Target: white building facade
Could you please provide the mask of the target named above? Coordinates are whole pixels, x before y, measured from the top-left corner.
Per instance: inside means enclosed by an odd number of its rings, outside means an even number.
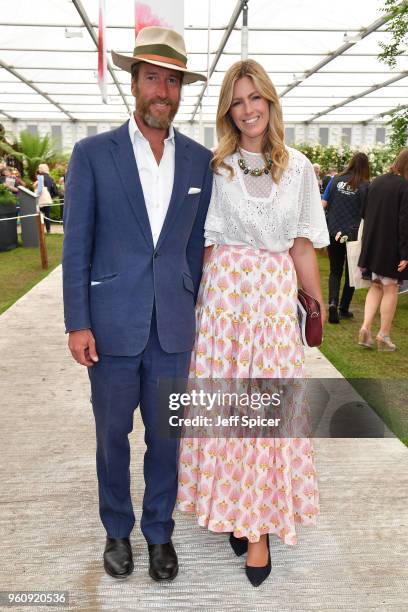
[[[390,127],[382,123],[357,124],[337,123],[325,123],[298,124],[287,123],[285,127],[285,140],[288,145],[305,143],[310,144],[321,144],[327,146],[340,146],[346,144],[355,150],[360,147],[367,148],[377,145],[383,145],[389,143]],[[120,125],[120,123],[88,122],[72,122],[20,121],[12,122],[7,119],[1,122],[5,129],[7,135],[18,137],[19,133],[24,130],[43,136],[48,133],[56,144],[57,149],[63,152],[69,153],[76,142],[84,137],[108,131]],[[217,143],[215,124],[202,122],[175,122],[175,126],[183,133],[200,142],[210,149]]]

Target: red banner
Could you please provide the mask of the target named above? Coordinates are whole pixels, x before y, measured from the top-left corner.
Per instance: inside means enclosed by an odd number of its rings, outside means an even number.
[[[107,104],[107,64],[106,41],[105,14],[105,0],[100,0],[99,7],[98,37],[98,82],[101,93],[103,103]]]

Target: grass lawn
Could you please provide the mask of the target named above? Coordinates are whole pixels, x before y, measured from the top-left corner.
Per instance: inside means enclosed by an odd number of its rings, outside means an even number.
[[[400,296],[391,334],[392,339],[398,349],[393,353],[378,353],[376,347],[372,350],[361,347],[357,344],[358,331],[363,321],[364,306],[367,289],[355,291],[350,309],[355,314],[353,319],[341,320],[339,324],[326,324],[324,332],[324,340],[321,350],[333,365],[348,379],[358,379],[352,383],[366,400],[382,417],[392,430],[408,445],[408,306],[408,293]],[[327,303],[329,261],[327,256],[319,254],[319,263],[321,274],[323,292]],[[373,329],[374,336],[379,329],[379,315],[377,315]],[[365,381],[360,379],[374,379],[371,381]]]
[[[25,248],[21,246],[21,236],[19,236],[19,247],[10,251],[0,252],[0,314],[3,312],[41,280],[60,263],[61,259],[62,242],[63,238],[63,234],[46,234],[46,243],[47,247],[49,268],[46,270],[42,270],[39,248]]]
[[[392,341],[397,345],[398,350],[393,353],[378,353],[376,349],[368,350],[361,347],[357,344],[357,336],[363,320],[366,289],[355,291],[350,309],[355,314],[353,319],[341,320],[339,325],[326,324],[324,332],[324,340],[321,350],[325,355],[345,377],[362,378],[407,378],[408,369],[408,294],[400,295],[396,314],[391,332]],[[319,254],[319,264],[321,273],[323,293],[327,304],[328,294],[328,282],[329,262],[328,257]],[[377,315],[373,329],[373,337],[379,331],[379,315]]]

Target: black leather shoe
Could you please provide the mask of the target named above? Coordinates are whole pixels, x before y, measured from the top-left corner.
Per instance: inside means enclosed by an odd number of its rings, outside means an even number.
[[[149,560],[149,574],[154,580],[158,581],[173,580],[176,576],[178,572],[178,559],[175,550],[171,541],[164,544],[148,544]]]
[[[333,304],[329,304],[329,315],[328,319],[329,323],[339,324],[339,315],[337,305]]]
[[[247,552],[248,548],[248,539],[246,538],[236,538],[231,531],[229,538],[230,545],[237,556],[240,556]]]
[[[349,311],[344,311],[340,309],[339,310],[339,318],[342,319],[349,319],[354,317],[354,316],[353,312]]]
[[[104,569],[109,575],[115,578],[122,579],[127,577],[132,573],[134,568],[131,544],[130,543],[129,538],[113,538],[107,537],[104,555]]]

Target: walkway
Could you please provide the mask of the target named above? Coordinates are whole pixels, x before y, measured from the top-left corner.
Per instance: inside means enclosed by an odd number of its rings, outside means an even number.
[[[104,544],[104,532],[99,520],[94,460],[95,438],[87,372],[68,356],[63,326],[61,295],[61,270],[60,266],[0,317],[0,355],[1,438],[0,451],[0,537],[1,545],[0,590],[67,590],[70,594],[70,609],[85,611],[163,610],[248,611],[356,611],[381,610],[397,612],[407,610],[408,490],[408,449],[393,436],[380,439],[315,439],[321,498],[321,514],[316,528],[299,527],[299,545],[292,547],[284,546],[277,538],[271,539],[272,575],[257,591],[245,579],[242,559],[234,557],[224,536],[210,533],[196,526],[192,518],[177,514],[174,541],[179,554],[180,574],[174,583],[159,585],[148,578],[146,547],[137,524],[132,535],[135,560],[135,572],[126,582],[116,581],[105,574],[101,561]],[[134,509],[140,509],[142,486],[141,463],[144,443],[138,415],[131,435]],[[317,350],[307,357],[313,376],[334,377],[339,375]]]

